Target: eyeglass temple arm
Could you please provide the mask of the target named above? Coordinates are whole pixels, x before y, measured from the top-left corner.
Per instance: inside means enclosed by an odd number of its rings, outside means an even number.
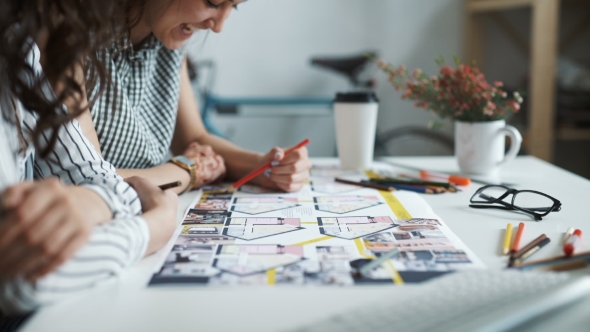
[[[500,199],[502,199],[508,195],[506,194],[505,194],[501,196],[500,197],[498,201],[493,203],[498,203],[511,208],[512,210],[512,204],[508,203],[505,202]],[[538,211],[543,212],[547,211],[547,208],[539,207],[527,207],[523,209],[534,211]],[[492,201],[497,199],[495,198],[484,194],[480,194],[479,196],[489,201]],[[557,212],[561,210],[561,204],[551,209],[551,211],[553,211]]]
[[[499,209],[508,210],[516,210],[516,209],[510,206],[502,206],[486,205],[470,204],[469,207],[476,208],[486,209],[489,208]]]
[[[479,198],[480,197],[487,200],[491,202],[494,201],[496,201],[492,203],[497,203],[501,204],[505,206],[511,207],[513,206],[509,203],[503,201],[501,200],[507,196],[507,194],[505,194],[501,196],[498,198],[494,198],[494,197],[483,194],[479,194]]]
[[[468,206],[472,208],[485,209],[496,209],[509,210],[513,211],[514,210],[522,212],[530,215],[534,217],[536,221],[538,221],[542,220],[542,217],[536,213],[531,211],[521,210],[513,208],[515,207],[509,206],[504,206],[484,205],[471,204]]]

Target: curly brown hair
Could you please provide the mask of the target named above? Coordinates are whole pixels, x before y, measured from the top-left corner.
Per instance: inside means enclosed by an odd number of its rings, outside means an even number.
[[[14,109],[14,99],[20,100],[24,108],[35,113],[38,119],[33,135],[33,144],[41,157],[47,157],[55,145],[60,126],[84,112],[89,107],[84,101],[83,87],[73,77],[82,64],[87,75],[85,84],[89,86],[100,83],[100,92],[108,84],[109,78],[104,67],[97,58],[97,51],[110,46],[116,38],[120,38],[129,28],[129,9],[146,0],[125,1],[120,0],[0,0],[2,9],[0,13],[0,36],[2,43],[0,50],[0,105],[11,105]],[[43,76],[37,75],[27,57],[33,48],[33,44],[42,34],[46,40],[46,47],[42,50]],[[47,82],[60,87],[58,95],[47,94],[43,87]],[[68,112],[64,112],[64,102],[71,99],[75,101]],[[46,135],[48,144],[42,144],[41,137]],[[8,112],[5,108],[2,113],[6,119],[14,116],[7,117]],[[91,99],[90,106],[95,101]]]

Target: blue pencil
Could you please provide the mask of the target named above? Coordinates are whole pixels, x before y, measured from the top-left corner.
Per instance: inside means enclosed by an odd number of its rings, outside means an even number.
[[[436,194],[441,193],[429,188],[419,186],[407,185],[394,183],[384,182],[379,182],[379,184],[395,188],[395,189],[402,190],[410,191],[419,193],[430,194]]]

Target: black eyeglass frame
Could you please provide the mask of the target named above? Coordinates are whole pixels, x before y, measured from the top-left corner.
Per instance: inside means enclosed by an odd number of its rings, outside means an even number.
[[[487,185],[478,189],[471,198],[469,207],[476,208],[494,208],[508,210],[518,210],[524,212],[533,216],[536,221],[540,221],[545,216],[552,212],[557,212],[561,210],[562,203],[553,197],[541,192],[532,190],[517,190],[501,185]],[[553,205],[546,210],[546,208],[525,208],[514,205],[514,202],[517,194],[526,192],[541,195],[553,201]],[[482,197],[481,193],[485,190],[492,187],[504,188],[506,192],[497,198],[485,195],[483,198],[489,200],[486,202],[478,201],[474,201],[474,198],[478,197]],[[510,195],[513,195],[511,203],[508,203],[502,200]],[[500,204],[504,206],[491,205],[493,204]],[[539,210],[545,211],[542,213],[538,213]],[[477,205],[479,204],[485,204],[483,205]]]

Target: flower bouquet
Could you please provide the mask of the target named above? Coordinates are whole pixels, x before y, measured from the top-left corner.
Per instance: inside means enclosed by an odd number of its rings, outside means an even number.
[[[455,152],[461,172],[484,175],[496,174],[503,163],[515,158],[520,149],[522,138],[517,129],[505,123],[504,119],[508,114],[519,111],[523,100],[519,93],[515,92],[510,95],[504,90],[502,82],[497,81],[492,84],[487,82],[482,72],[474,65],[464,65],[456,58],[456,69],[446,65],[441,57],[437,62],[440,68],[439,74],[429,77],[419,69],[415,69],[410,76],[404,66],[395,67],[381,60],[375,60],[378,67],[388,75],[388,80],[397,91],[403,91],[402,98],[415,101],[415,107],[431,110],[441,118],[449,118],[455,120]],[[510,137],[511,142],[510,149],[505,154],[505,136]]]
[[[431,110],[442,118],[448,118],[465,122],[479,122],[501,120],[508,114],[519,111],[523,100],[519,93],[515,92],[510,95],[503,89],[503,83],[498,81],[491,84],[487,82],[484,75],[476,66],[463,64],[456,58],[456,68],[445,65],[443,57],[436,60],[440,68],[439,74],[428,77],[421,69],[416,69],[409,76],[405,66],[395,67],[381,60],[375,60],[378,68],[387,74],[389,82],[398,91],[403,91],[402,99],[413,100],[416,107]]]

